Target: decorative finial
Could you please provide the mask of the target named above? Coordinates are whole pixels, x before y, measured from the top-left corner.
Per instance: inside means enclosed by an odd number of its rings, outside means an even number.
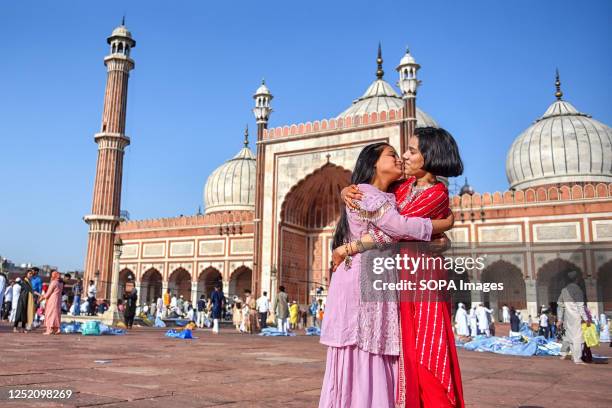
[[[245,128],[244,137],[244,147],[248,147],[249,142],[248,139],[249,134],[248,131],[248,123]]]
[[[557,99],[557,100],[561,100],[563,95],[563,93],[561,90],[561,85],[558,67],[556,70],[556,82],[555,80],[556,91],[555,95]]]
[[[331,154],[328,153],[326,156],[326,161],[328,165],[330,162]]]
[[[124,26],[125,26],[125,13],[122,18],[122,22],[121,25]]]
[[[378,79],[382,79],[384,75],[384,72],[382,66],[383,61],[382,57],[381,44],[380,41],[378,47],[377,64],[377,68],[376,75]]]
[[[262,85],[265,85],[265,78],[262,78]]]

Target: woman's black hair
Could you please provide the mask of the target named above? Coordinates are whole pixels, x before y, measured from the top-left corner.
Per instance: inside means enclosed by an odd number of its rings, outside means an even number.
[[[351,184],[370,184],[373,180],[376,173],[375,166],[385,148],[391,145],[385,142],[380,142],[365,146],[358,156],[351,178]],[[340,219],[336,227],[333,239],[333,249],[342,245],[348,240],[349,232],[348,220],[346,211],[342,211]]]
[[[447,177],[457,177],[463,173],[463,164],[459,153],[459,149],[455,140],[447,131],[441,128],[427,127],[415,128],[415,136],[418,137],[418,147],[424,159],[423,171],[424,170],[436,176]]]

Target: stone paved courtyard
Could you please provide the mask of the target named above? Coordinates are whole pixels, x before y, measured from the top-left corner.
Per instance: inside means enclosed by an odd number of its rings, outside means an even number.
[[[191,341],[166,338],[162,329],[138,328],[124,336],[85,337],[80,335],[42,336],[41,332],[14,335],[4,321],[0,329],[0,407],[50,407],[55,406],[104,407],[250,407],[316,407],[325,365],[325,348],[319,344],[317,337],[300,336],[287,338],[241,335],[227,328],[218,336],[206,330],[193,333],[200,338]],[[609,364],[577,365],[551,357],[515,357],[459,350],[467,407],[612,407],[612,370]],[[7,401],[8,389],[72,389],[76,394],[68,401]],[[612,347],[595,348],[594,353],[612,356]],[[103,364],[95,360],[107,360]]]

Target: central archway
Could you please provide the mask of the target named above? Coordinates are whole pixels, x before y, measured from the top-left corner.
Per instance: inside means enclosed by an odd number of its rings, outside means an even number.
[[[309,302],[309,292],[320,286],[327,287],[330,277],[328,263],[330,259],[329,243],[336,224],[344,207],[340,197],[341,189],[350,184],[351,173],[346,169],[330,163],[326,163],[294,186],[286,196],[281,208],[281,220],[279,228],[278,285],[285,286],[289,299],[304,304]]]

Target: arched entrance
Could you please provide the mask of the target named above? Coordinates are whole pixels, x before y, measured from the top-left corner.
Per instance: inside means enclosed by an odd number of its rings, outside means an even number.
[[[141,293],[137,295],[139,298],[139,302],[145,302],[149,303],[155,301],[162,296],[162,275],[157,269],[151,268],[144,273],[141,278]]]
[[[612,314],[612,259],[598,269],[597,278],[597,301],[603,303],[603,313]]]
[[[552,304],[553,308],[556,309],[556,303],[563,288],[569,283],[568,272],[572,271],[576,271],[579,277],[578,284],[581,287],[586,300],[586,291],[582,271],[574,264],[565,260],[557,258],[546,263],[538,270],[537,277],[537,288],[538,312],[542,305],[548,306]]]
[[[228,297],[230,298],[235,295],[242,298],[244,293],[244,289],[251,289],[252,277],[252,270],[246,266],[241,266],[232,273],[230,277]]]
[[[135,275],[130,269],[126,268],[125,268],[120,271],[119,276],[119,290],[118,295],[120,299],[123,295],[125,291],[125,286],[128,281],[134,281],[135,279]],[[138,294],[138,299],[139,303],[141,301],[140,296],[141,298],[141,294]]]
[[[168,285],[171,295],[175,295],[178,297],[183,296],[184,301],[191,301],[191,275],[183,268],[178,268],[172,272],[169,278]]]
[[[199,299],[201,295],[205,295],[206,298],[209,298],[214,288],[217,283],[222,283],[222,275],[216,268],[212,267],[208,267],[201,272],[199,276],[198,283],[198,294],[197,298]]]
[[[483,301],[489,305],[489,308],[493,308],[498,320],[502,321],[502,308],[504,304],[517,310],[521,310],[526,309],[526,290],[524,278],[520,269],[513,264],[502,260],[497,260],[483,270],[481,281],[483,283],[488,283],[503,284],[503,290],[499,291],[494,290],[483,293]]]
[[[303,305],[309,302],[309,292],[321,286],[327,288],[330,278],[328,262],[331,258],[329,244],[337,222],[344,207],[340,197],[341,190],[349,184],[351,174],[348,170],[330,163],[326,163],[293,187],[287,195],[281,208],[281,222],[279,227],[278,286],[284,285],[290,301],[295,300]]]

